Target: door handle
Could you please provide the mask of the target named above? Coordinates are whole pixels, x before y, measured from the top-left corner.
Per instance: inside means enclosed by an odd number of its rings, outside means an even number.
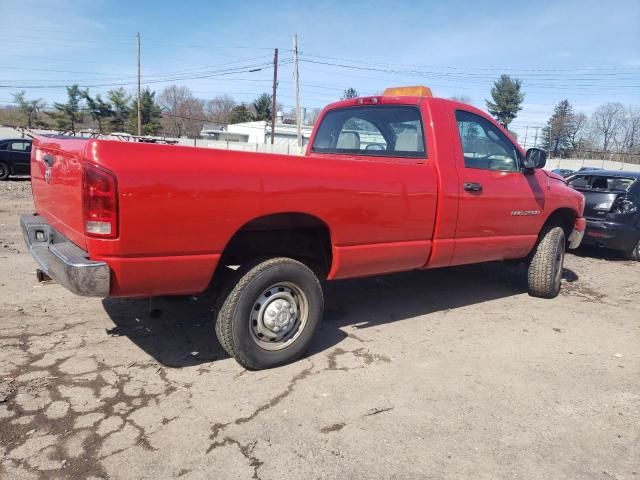
[[[52,167],[55,161],[55,158],[52,156],[54,155],[46,154],[43,156],[43,160],[45,164],[49,167]]]
[[[479,183],[471,182],[465,182],[463,187],[465,191],[479,192],[483,190],[483,186]]]

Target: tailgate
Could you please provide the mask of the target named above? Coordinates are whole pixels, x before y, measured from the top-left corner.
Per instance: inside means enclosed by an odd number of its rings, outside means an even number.
[[[579,190],[585,196],[585,203],[584,216],[588,218],[595,219],[604,218],[605,216],[610,210],[614,202],[623,192],[599,191],[592,191],[580,189]]]
[[[34,202],[36,211],[41,216],[56,230],[81,248],[86,250],[86,242],[83,225],[82,184],[82,164],[88,140],[75,138],[35,137],[31,157],[31,178]]]

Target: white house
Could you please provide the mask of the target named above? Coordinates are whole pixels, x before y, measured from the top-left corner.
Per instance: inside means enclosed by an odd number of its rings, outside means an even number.
[[[208,125],[204,125],[201,132],[202,137],[214,140],[243,143],[266,144],[270,143],[271,135],[271,121],[252,121],[222,126]],[[278,112],[276,116],[274,143],[278,145],[287,145],[294,148],[297,144],[297,131],[295,122],[291,123],[291,120],[283,118],[282,112]],[[311,135],[313,126],[301,125],[302,143],[304,147],[307,144]]]

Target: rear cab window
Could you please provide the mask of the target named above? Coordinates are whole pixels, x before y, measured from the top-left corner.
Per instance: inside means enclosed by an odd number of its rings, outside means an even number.
[[[324,116],[315,136],[312,147],[312,152],[389,157],[426,158],[426,150],[422,120],[419,108],[415,106],[391,105],[373,105],[358,107],[348,107],[328,111]]]
[[[620,192],[627,192],[638,179],[631,177],[624,177],[600,175],[577,175],[567,181],[569,185],[578,190],[586,190]]]

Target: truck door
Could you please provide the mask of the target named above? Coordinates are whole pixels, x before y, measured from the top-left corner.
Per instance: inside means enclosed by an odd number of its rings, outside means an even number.
[[[469,111],[457,110],[454,115],[459,135],[456,158],[459,177],[459,206],[455,248],[452,265],[521,257],[525,256],[535,243],[541,222],[544,205],[544,192],[540,177],[534,173],[525,173],[521,168],[522,155],[519,150],[501,130],[489,119]]]

